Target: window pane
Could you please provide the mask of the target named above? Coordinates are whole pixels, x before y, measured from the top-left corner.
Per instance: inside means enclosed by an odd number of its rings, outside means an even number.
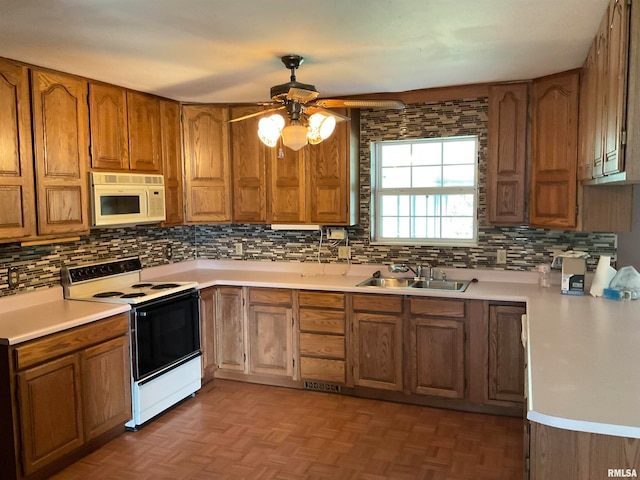
[[[463,217],[442,217],[442,234],[443,238],[462,239],[469,239],[473,238],[473,218]]]
[[[474,214],[474,208],[473,195],[443,195],[442,200],[443,209],[442,214],[444,216],[459,216],[472,217]]]
[[[459,165],[457,166],[447,166],[443,167],[443,186],[474,186],[475,182],[475,165]]]
[[[406,195],[398,196],[399,200],[399,209],[398,214],[401,216],[408,216],[411,214],[410,203],[410,196]]]
[[[386,216],[392,216],[397,215],[398,211],[398,197],[394,195],[386,195],[382,197],[381,215]]]
[[[381,236],[387,238],[398,238],[398,221],[397,217],[382,217],[382,225]]]
[[[443,147],[443,164],[475,164],[475,141],[471,140],[462,140],[460,141],[454,141],[444,142]]]
[[[440,195],[432,195],[427,198],[427,215],[432,216],[440,216]]]
[[[426,217],[415,217],[414,220],[413,231],[412,238],[427,238],[427,221]]]
[[[440,217],[427,217],[426,221],[427,223],[427,233],[426,238],[432,238],[430,239],[440,238]]]
[[[410,167],[395,167],[393,168],[382,168],[382,188],[409,188],[411,185],[411,171]]]
[[[413,156],[412,154],[413,165],[440,165],[442,160],[442,142],[429,142],[425,143],[413,144]]]
[[[412,187],[416,188],[435,187],[442,186],[442,170],[440,166],[434,167],[430,166],[426,167],[414,167],[413,172]]]
[[[424,195],[417,195],[412,197],[414,204],[414,214],[417,216],[427,216],[427,202],[428,196]]]
[[[410,230],[410,218],[408,217],[402,217],[398,219],[399,235],[399,237],[404,238],[409,238],[411,237]]]
[[[383,167],[410,166],[411,158],[411,144],[401,144],[399,145],[385,145],[381,148],[382,152],[381,166]]]

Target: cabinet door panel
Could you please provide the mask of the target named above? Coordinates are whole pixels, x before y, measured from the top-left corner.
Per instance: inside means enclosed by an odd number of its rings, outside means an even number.
[[[625,123],[626,87],[628,59],[629,17],[629,7],[626,0],[615,0],[610,4],[609,21],[609,32],[606,107],[607,105],[605,136],[604,174],[615,173],[624,170],[624,149],[622,145],[622,133]]]
[[[266,196],[267,196],[266,167],[267,161],[273,161],[273,150],[262,143],[257,135],[259,116],[231,124],[231,160],[233,171],[233,220],[238,223],[265,223],[267,219]],[[260,111],[262,107],[251,106],[231,108],[231,117],[236,118]]]
[[[403,387],[402,376],[402,318],[396,316],[362,313],[355,313],[353,317],[354,325],[354,381],[356,385],[375,388],[400,391]]]
[[[212,376],[216,369],[216,347],[215,349],[216,338],[215,327],[216,323],[215,319],[216,311],[216,287],[210,287],[200,291],[200,331],[202,355],[202,377],[207,380]]]
[[[89,137],[87,95],[88,87],[86,82],[62,75],[32,70],[32,89],[36,178],[37,193],[39,198],[38,219],[38,230],[40,234],[78,233],[88,231],[88,185],[86,171],[88,163],[88,141]]]
[[[279,306],[250,305],[248,314],[249,360],[249,373],[274,375],[292,377],[293,373],[292,336],[292,312],[291,308]]]
[[[231,183],[230,162],[228,148],[229,124],[228,126],[229,112],[226,107],[196,106],[183,106],[184,123],[185,159],[185,190],[191,194],[187,197],[186,220],[190,222],[231,222]]]
[[[490,305],[489,310],[489,372],[488,395],[490,400],[514,402],[524,402],[524,350],[521,343],[521,316],[526,312],[524,307],[500,305]]]
[[[90,84],[89,96],[91,145],[91,165],[93,169],[124,170],[129,170],[128,132],[127,127],[127,99],[125,90],[114,86]]]
[[[184,222],[183,180],[181,138],[180,108],[177,102],[162,100],[160,102],[161,150],[165,187],[166,209],[166,218],[165,225],[178,225]]]
[[[596,41],[594,40],[585,61],[580,75],[579,110],[579,143],[578,180],[590,180],[592,177],[592,168],[594,156],[595,109],[596,98],[598,94],[596,90],[597,86],[596,57]]]
[[[269,223],[302,223],[306,221],[307,217],[305,195],[305,180],[304,149],[296,152],[284,147],[284,158],[277,158],[269,164],[270,192],[270,208],[268,213]]]
[[[245,367],[244,327],[242,293],[242,288],[225,287],[221,287],[217,289],[216,306],[216,352],[218,368],[229,370],[244,371]]]
[[[525,84],[491,86],[489,100],[489,116],[487,184],[488,217],[491,223],[508,224],[522,224],[525,220],[526,140],[528,86]]]
[[[128,132],[130,155],[129,164],[130,170],[158,173],[162,173],[160,121],[160,107],[158,98],[135,92],[127,92]]]
[[[410,339],[412,384],[411,389],[413,393],[441,396],[451,398],[465,398],[465,362],[464,325],[463,321],[451,320],[422,318],[418,317],[411,320],[411,335]]]
[[[87,441],[130,420],[132,416],[131,405],[131,382],[129,348],[129,340],[127,335],[87,349],[81,353],[83,410],[84,430],[85,440]]]
[[[595,131],[591,133],[594,135],[594,141],[592,165],[592,173],[593,177],[598,177],[603,176],[605,128],[607,123],[606,119],[607,109],[606,111],[607,73],[607,56],[609,36],[608,21],[608,16],[609,8],[607,8],[596,37],[595,62],[595,112],[594,125]]]
[[[0,239],[20,238],[35,234],[35,200],[30,108],[28,69],[0,59],[0,206]]]
[[[18,376],[18,382],[20,401],[20,417],[24,473],[28,475],[79,447],[84,442],[83,435],[81,410],[80,373],[79,361],[76,355],[70,355],[22,372]]]
[[[535,226],[572,228],[576,226],[577,182],[577,125],[578,103],[578,75],[576,71],[535,80],[533,86],[533,99],[531,193],[531,214],[530,223]]]

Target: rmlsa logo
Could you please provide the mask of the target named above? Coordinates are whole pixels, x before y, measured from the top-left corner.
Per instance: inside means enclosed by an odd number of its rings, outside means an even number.
[[[637,478],[638,476],[636,472],[636,469],[608,469],[608,477],[619,478]]]

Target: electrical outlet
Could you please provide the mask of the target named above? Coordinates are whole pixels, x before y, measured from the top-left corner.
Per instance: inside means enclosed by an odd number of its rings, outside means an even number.
[[[499,264],[506,264],[507,262],[507,254],[506,250],[502,249],[498,249],[500,250],[497,250],[497,256],[496,263]]]
[[[13,266],[15,267],[9,267],[8,272],[8,285],[10,289],[14,289],[18,287],[20,280],[20,273],[18,267]]]
[[[164,253],[165,259],[170,260],[172,257],[172,246],[168,244],[169,245],[165,245],[164,249]]]
[[[346,230],[343,228],[329,228],[328,231],[328,239],[333,240],[342,240],[346,238]]]
[[[235,254],[238,255],[242,255],[243,253],[243,247],[242,243],[236,243],[235,246]]]
[[[341,259],[350,259],[351,257],[351,247],[349,246],[340,246],[338,249],[338,258]]]

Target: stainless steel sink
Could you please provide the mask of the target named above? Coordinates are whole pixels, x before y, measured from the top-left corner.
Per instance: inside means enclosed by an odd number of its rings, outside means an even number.
[[[432,280],[416,281],[411,277],[396,278],[372,277],[356,285],[358,286],[392,288],[410,288],[428,290],[440,290],[464,292],[470,283],[469,281],[437,280]]]
[[[414,284],[414,279],[410,277],[400,278],[396,278],[372,277],[358,284],[357,286],[369,286],[390,288],[394,288],[409,287],[413,282]]]
[[[442,290],[455,291],[464,292],[468,286],[470,282],[468,281],[460,281],[438,280],[427,280],[421,281],[413,282],[409,287],[419,289]]]

